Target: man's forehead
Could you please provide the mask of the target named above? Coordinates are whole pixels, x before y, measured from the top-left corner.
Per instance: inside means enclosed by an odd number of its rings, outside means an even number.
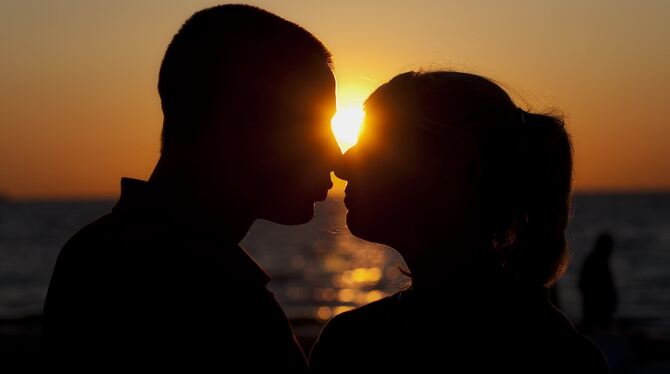
[[[285,78],[285,82],[287,86],[292,86],[304,90],[315,92],[324,92],[335,91],[336,85],[335,77],[330,69],[326,66],[312,66],[302,69],[297,67],[288,73]]]
[[[320,101],[325,105],[336,105],[336,82],[333,74],[329,69],[326,71],[317,72],[311,71],[304,71],[299,74],[295,74],[283,84],[279,86],[278,97],[279,100],[285,102],[303,103],[316,102]]]

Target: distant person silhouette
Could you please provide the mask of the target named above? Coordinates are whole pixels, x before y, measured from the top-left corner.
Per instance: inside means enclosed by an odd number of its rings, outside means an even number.
[[[582,294],[583,306],[582,321],[580,326],[583,331],[588,333],[599,332],[608,332],[612,327],[615,312],[617,304],[617,294],[609,264],[614,244],[612,235],[607,232],[601,232],[597,238],[594,249],[587,257],[581,269],[579,281],[579,288]]]
[[[453,71],[400,74],[376,90],[365,102],[366,121],[358,144],[347,152],[334,172],[346,181],[347,227],[358,237],[392,246],[404,257],[412,277],[411,288],[333,318],[323,330],[309,357],[314,372],[343,372],[350,368],[360,372],[581,373],[607,373],[607,366],[603,353],[548,301],[546,288],[555,282],[567,265],[565,230],[568,222],[572,175],[571,141],[560,117],[521,111],[500,86],[481,76]]]
[[[335,85],[329,52],[314,36],[297,25],[258,8],[240,5],[223,5],[199,11],[185,22],[168,47],[160,69],[158,88],[164,115],[161,156],[148,182],[123,178],[120,199],[111,213],[81,230],[64,246],[58,258],[45,303],[44,349],[46,370],[69,372],[175,370],[179,372],[228,371],[297,373],[307,371],[307,363],[284,314],[266,285],[270,278],[238,245],[256,219],[261,218],[284,224],[302,224],[313,218],[314,203],[325,198],[331,185],[330,172],[336,159],[341,156],[330,128],[330,120],[336,110]]]

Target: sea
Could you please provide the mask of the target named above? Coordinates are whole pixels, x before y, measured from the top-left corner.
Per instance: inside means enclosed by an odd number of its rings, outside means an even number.
[[[346,209],[340,198],[331,198],[316,204],[315,217],[310,223],[297,226],[284,226],[261,220],[254,224],[242,245],[272,277],[270,286],[291,321],[315,321],[323,323],[335,315],[389,295],[407,286],[409,281],[400,271],[404,266],[401,256],[391,248],[359,239],[351,235],[345,224]],[[581,295],[577,287],[579,272],[586,255],[590,252],[599,233],[606,231],[613,235],[615,246],[610,263],[619,300],[615,317],[654,336],[670,337],[670,194],[646,193],[642,194],[576,194],[573,199],[573,215],[568,234],[572,258],[568,271],[558,284],[559,306],[573,321],[578,322],[581,317]],[[82,227],[110,211],[115,202],[110,200],[96,200],[42,201],[0,201],[0,319],[13,319],[40,315],[57,255],[65,242]]]

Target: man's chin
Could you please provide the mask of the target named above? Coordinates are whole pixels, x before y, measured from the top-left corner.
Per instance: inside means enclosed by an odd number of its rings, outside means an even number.
[[[297,204],[281,211],[263,218],[276,223],[284,225],[298,225],[307,223],[313,219],[314,215],[314,203],[309,204]]]

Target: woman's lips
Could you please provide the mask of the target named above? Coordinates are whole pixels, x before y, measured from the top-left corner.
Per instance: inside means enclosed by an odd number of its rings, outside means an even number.
[[[345,188],[345,193],[344,200],[343,200],[346,207],[349,208],[349,205],[352,201],[352,196],[351,191],[349,188]]]

